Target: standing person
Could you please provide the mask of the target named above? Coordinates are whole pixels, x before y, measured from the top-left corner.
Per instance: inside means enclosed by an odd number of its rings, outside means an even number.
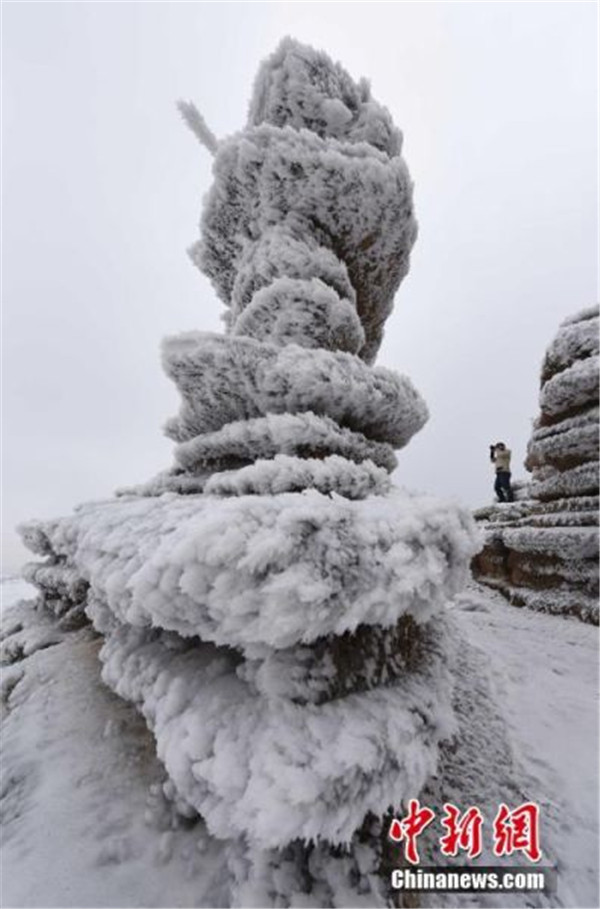
[[[494,465],[496,473],[496,478],[494,488],[497,496],[498,502],[511,502],[515,499],[510,482],[511,478],[510,466],[511,452],[503,442],[499,442],[494,445],[490,445],[490,458]]]

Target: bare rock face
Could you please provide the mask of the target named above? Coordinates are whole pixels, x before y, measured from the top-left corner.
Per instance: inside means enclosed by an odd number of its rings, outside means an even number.
[[[323,54],[286,39],[259,72],[246,129],[216,146],[214,176],[193,258],[212,280],[228,311],[225,336],[195,332],[165,341],[163,365],[182,396],[181,410],[165,428],[176,443],[176,466],[142,486],[120,491],[116,499],[82,506],[72,517],[28,525],[23,538],[47,562],[26,572],[52,604],[66,586],[106,640],[101,652],[104,682],[139,708],[153,733],[179,805],[202,815],[215,838],[243,843],[247,858],[235,866],[233,904],[260,880],[261,905],[289,905],[293,895],[319,893],[320,905],[334,905],[330,882],[341,874],[348,888],[374,905],[387,900],[380,874],[385,813],[417,793],[436,766],[439,742],[452,732],[452,641],[442,614],[446,601],[462,587],[480,539],[469,513],[430,498],[394,490],[388,476],[396,464],[394,449],[404,446],[428,419],[426,406],[408,378],[371,366],[416,236],[411,183],[401,154],[401,135],[364,83],[357,83]]]
[[[513,603],[544,611],[576,615],[586,621],[598,623],[598,548],[599,436],[598,307],[577,314],[564,321],[545,355],[541,374],[540,411],[529,442],[525,464],[531,475],[527,499],[489,509],[481,509],[475,516],[487,522],[485,547],[473,560],[473,570],[478,579],[500,590]]]

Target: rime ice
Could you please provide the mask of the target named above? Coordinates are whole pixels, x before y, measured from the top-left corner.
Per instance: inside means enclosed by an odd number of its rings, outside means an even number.
[[[28,546],[47,561],[29,566],[27,575],[57,616],[82,607],[105,640],[101,653],[104,682],[138,707],[152,731],[180,810],[203,815],[211,835],[239,845],[244,858],[235,864],[232,903],[246,899],[301,900],[341,875],[347,892],[376,904],[383,898],[378,875],[387,812],[417,793],[436,768],[438,743],[453,732],[451,639],[443,612],[447,599],[461,589],[480,538],[467,512],[390,486],[389,475],[396,465],[394,450],[405,445],[427,420],[427,408],[409,378],[372,365],[416,236],[410,177],[401,154],[402,136],[364,82],[356,83],[326,56],[287,39],[260,68],[245,129],[222,142],[208,141],[215,154],[214,177],[192,258],[211,279],[227,310],[225,335],[191,333],[165,341],[162,364],[181,395],[182,405],[165,430],[176,443],[174,467],[149,482],[105,502],[83,505],[70,517],[32,524],[22,530]],[[343,862],[331,849],[346,846]]]
[[[598,449],[599,435],[598,311],[596,307],[575,314],[564,321],[546,353],[541,370],[540,409],[528,446],[525,465],[532,475],[524,498],[510,506],[480,510],[477,516],[483,520],[489,519],[486,530],[486,546],[473,562],[474,573],[481,581],[499,589],[511,602],[548,612],[573,614],[586,621],[598,624]]]

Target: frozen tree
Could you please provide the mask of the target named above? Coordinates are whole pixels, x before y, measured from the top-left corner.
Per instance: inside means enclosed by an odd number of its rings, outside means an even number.
[[[175,466],[141,487],[120,491],[116,499],[81,506],[72,517],[32,524],[22,530],[27,546],[46,559],[26,571],[56,614],[83,608],[105,640],[101,653],[103,679],[115,692],[137,705],[152,730],[179,810],[202,815],[211,834],[223,840],[232,880],[232,905],[386,905],[385,817],[420,790],[437,765],[438,744],[452,734],[452,640],[443,609],[463,583],[480,538],[467,511],[392,487],[388,474],[396,467],[394,450],[405,445],[427,420],[426,406],[408,378],[372,365],[416,236],[411,183],[401,154],[402,136],[364,82],[356,83],[326,56],[287,38],[259,70],[245,129],[218,143],[192,105],[181,108],[192,129],[214,154],[214,177],[192,258],[210,278],[228,311],[225,336],[194,332],[164,342],[163,365],[181,394],[181,409],[165,428],[175,443]]]
[[[525,466],[532,474],[526,498],[514,504],[481,511],[480,517],[488,521],[485,547],[473,562],[474,572],[480,580],[500,590],[512,602],[544,611],[571,614],[598,624],[598,449],[599,441],[598,306],[575,314],[564,321],[546,353],[541,370],[540,408],[528,446]]]

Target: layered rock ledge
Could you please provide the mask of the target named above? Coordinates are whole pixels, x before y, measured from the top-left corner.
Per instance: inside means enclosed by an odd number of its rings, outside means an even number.
[[[529,607],[543,611],[575,615],[585,621],[598,623],[598,536],[599,474],[598,307],[579,312],[564,321],[546,353],[541,370],[540,408],[528,446],[525,466],[532,476],[525,497],[514,503],[481,509],[475,515],[485,526],[486,540],[484,548],[473,560],[473,572],[479,580],[497,589],[516,605]]]

